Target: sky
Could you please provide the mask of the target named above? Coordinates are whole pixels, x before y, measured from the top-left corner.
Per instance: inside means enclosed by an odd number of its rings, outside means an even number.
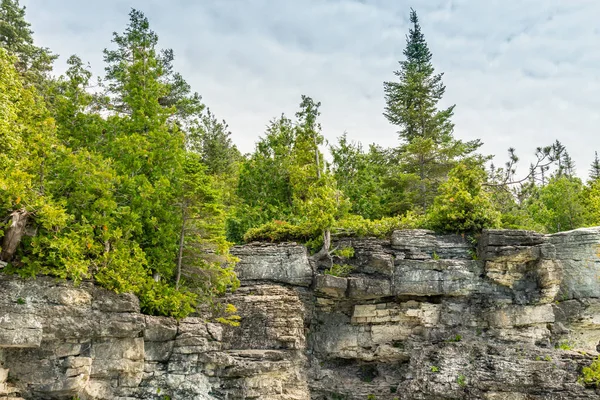
[[[536,148],[560,140],[568,149],[582,178],[586,177],[595,152],[600,150],[600,25],[596,22],[600,12],[600,1],[594,0],[355,0],[113,0],[92,1],[70,0],[21,0],[33,29],[36,44],[48,47],[61,56],[54,69],[62,74],[68,55],[76,54],[89,63],[96,74],[103,74],[102,50],[111,46],[112,31],[123,32],[131,7],[143,11],[158,35],[160,47],[174,49],[176,68],[217,116],[227,121],[234,141],[242,152],[251,152],[269,121],[283,113],[293,117],[303,93],[321,102],[321,123],[325,137],[333,144],[345,131],[352,140],[389,146],[398,145],[397,129],[382,116],[384,105],[383,82],[393,79],[405,46],[410,6],[417,11],[437,72],[443,72],[447,89],[441,106],[455,105],[455,136],[462,140],[483,139],[482,153],[495,155],[497,165],[505,162],[508,147],[515,147],[525,170]]]

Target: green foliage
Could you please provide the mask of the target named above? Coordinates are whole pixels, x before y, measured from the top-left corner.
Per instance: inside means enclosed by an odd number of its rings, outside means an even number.
[[[430,370],[432,373],[436,373],[440,371],[439,367],[435,366],[430,366]]]
[[[556,343],[555,348],[558,349],[566,351],[572,350],[574,347],[570,341],[566,340],[559,341],[561,342]]]
[[[378,220],[371,220],[355,215],[349,215],[342,219],[336,221],[332,229],[332,233],[337,236],[360,237],[373,237],[382,238],[389,237],[393,231],[407,229],[416,229],[424,227],[425,223],[424,218],[412,212],[408,212],[405,216],[385,217]]]
[[[376,400],[377,398],[374,394],[370,394],[367,396],[367,400]]]
[[[38,90],[43,89],[47,81],[49,72],[52,68],[52,64],[58,55],[53,55],[48,49],[35,46],[30,25],[25,18],[25,7],[21,7],[18,0],[1,0],[0,5],[0,46],[16,57],[13,63],[16,69],[28,84],[34,84]]]
[[[435,199],[434,204],[428,216],[432,229],[444,232],[470,232],[479,231],[485,228],[495,228],[500,226],[500,215],[494,208],[489,195],[482,186],[486,178],[485,171],[481,167],[464,162],[459,164],[450,171],[448,181],[442,184],[440,188],[440,193]]]
[[[36,234],[22,237],[18,253],[4,271],[27,276],[47,274],[76,281],[90,279],[110,290],[137,294],[144,312],[181,318],[193,311],[199,303],[215,304],[214,298],[240,286],[232,267],[236,260],[229,255],[225,232],[224,190],[211,175],[209,157],[202,158],[208,142],[228,142],[223,129],[214,135],[205,134],[201,147],[192,149],[187,146],[193,138],[187,129],[198,121],[215,122],[199,116],[204,107],[182,78],[172,70],[172,52],[156,50],[157,37],[140,11],[132,10],[126,33],[113,35],[116,49],[104,51],[107,63],[106,96],[92,95],[87,91],[91,74],[78,56],[69,57],[66,76],[44,84],[47,103],[41,97],[25,72],[35,66],[22,62],[33,59],[19,43],[30,44],[30,38],[8,37],[8,24],[20,23],[23,28],[20,34],[27,35],[28,24],[16,21],[24,14],[15,1],[3,0],[1,8],[0,41],[13,55],[0,48],[0,161],[0,218],[17,211],[30,215],[29,227]],[[236,316],[226,311],[224,321],[233,322]],[[8,11],[13,21],[5,20]]]
[[[459,375],[458,375],[456,380],[457,384],[461,387],[466,387],[467,385],[466,376],[462,374],[461,374]]]
[[[389,237],[393,231],[405,229],[416,229],[424,226],[424,219],[413,213],[409,213],[405,216],[401,217],[388,217],[377,220],[371,220],[355,215],[349,215],[342,219],[335,221],[331,229],[333,235],[341,237],[373,237],[382,238]],[[256,228],[249,229],[244,237],[244,242],[261,241],[281,242],[290,241],[296,241],[307,243],[313,240],[321,240],[319,235],[320,231],[310,223],[304,224],[294,225],[285,221],[274,220]]]
[[[244,236],[244,242],[261,241],[281,242],[288,241],[306,241],[319,235],[320,231],[310,224],[296,225],[291,224],[285,221],[275,220],[258,227],[249,229]]]
[[[587,386],[600,387],[600,356],[592,362],[589,366],[582,368],[581,374],[579,380],[582,383]]]
[[[232,304],[226,304],[224,308],[219,311],[220,316],[215,319],[215,321],[225,325],[236,327],[240,325],[241,317],[237,313],[237,308]]]
[[[454,105],[440,111],[437,107],[445,92],[445,87],[442,82],[442,74],[436,74],[431,61],[432,56],[420,27],[416,12],[411,9],[410,16],[411,27],[407,36],[404,54],[406,59],[400,62],[400,70],[393,72],[399,79],[395,82],[384,82],[385,99],[386,105],[384,115],[393,124],[400,128],[399,135],[403,143],[399,149],[399,159],[402,170],[407,175],[403,179],[407,191],[411,194],[409,198],[414,205],[423,211],[427,210],[432,203],[438,186],[444,179],[448,171],[455,165],[456,161],[471,153],[481,146],[481,142],[477,140],[466,143],[455,139],[452,134],[455,125],[450,121],[453,115]]]
[[[325,275],[330,275],[338,277],[346,277],[350,275],[351,273],[355,268],[355,267],[350,265],[344,264],[343,265],[337,264],[333,264],[330,268],[324,271]]]
[[[598,153],[596,150],[595,155],[595,156],[590,168],[589,177],[590,181],[593,182],[600,180],[600,158],[598,157]]]
[[[343,247],[345,248],[337,249],[333,251],[333,255],[343,258],[348,259],[354,257],[355,253],[355,251],[353,247]]]
[[[445,341],[450,343],[455,342],[460,342],[462,340],[462,336],[458,334],[457,334],[451,338],[447,340]]]
[[[329,148],[333,158],[332,169],[337,186],[349,200],[351,205],[350,213],[370,219],[378,219],[391,214],[395,214],[394,210],[390,210],[389,204],[392,197],[398,197],[398,193],[391,191],[387,181],[392,174],[390,161],[393,157],[388,152],[374,145],[369,146],[369,152],[364,152],[360,143],[349,142],[346,133],[338,138],[338,144]]]
[[[543,226],[548,233],[553,233],[577,228],[585,225],[588,218],[585,204],[583,184],[579,178],[570,177],[565,175],[558,175],[551,178],[547,185],[535,189],[532,197],[528,200],[527,209],[533,220]]]

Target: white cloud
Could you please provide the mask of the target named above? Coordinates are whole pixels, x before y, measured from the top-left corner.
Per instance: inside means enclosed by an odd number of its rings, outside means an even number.
[[[28,14],[39,43],[66,57],[74,52],[91,62],[95,71],[102,72],[102,48],[109,46],[112,31],[123,31],[130,6],[144,10],[161,39],[161,45],[175,49],[178,68],[218,116],[227,119],[239,148],[249,151],[269,120],[283,112],[293,115],[303,93],[322,102],[322,123],[326,137],[333,140],[347,130],[351,139],[391,146],[397,143],[396,130],[382,115],[384,105],[382,82],[392,79],[403,49],[410,3],[403,0],[305,0],[283,1],[268,0],[143,1],[105,0],[101,2],[84,2],[76,0],[27,0]],[[466,139],[483,138],[485,152],[497,154],[499,162],[503,160],[507,146],[516,146],[525,163],[535,147],[559,140],[564,143],[577,163],[580,175],[585,176],[595,150],[600,150],[600,137],[596,128],[600,119],[600,54],[597,50],[600,36],[595,17],[600,14],[600,3],[593,0],[503,0],[432,0],[419,2],[417,10],[438,71],[445,72],[444,81],[447,87],[444,104],[456,104],[456,136]]]

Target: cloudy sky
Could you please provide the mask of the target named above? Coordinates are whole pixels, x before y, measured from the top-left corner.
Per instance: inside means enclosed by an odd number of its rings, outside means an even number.
[[[402,54],[408,29],[408,13],[411,6],[418,12],[438,72],[443,72],[446,87],[445,105],[456,104],[455,135],[462,139],[483,138],[485,153],[496,154],[497,163],[505,162],[506,148],[513,145],[526,163],[537,146],[549,144],[557,139],[564,143],[577,164],[579,174],[585,178],[595,150],[600,151],[600,32],[600,1],[594,0],[364,0],[114,0],[91,1],[71,0],[21,0],[27,11],[38,44],[49,47],[62,56],[56,71],[64,72],[64,60],[71,54],[79,54],[98,74],[103,71],[102,49],[110,47],[111,32],[124,30],[131,7],[142,10],[159,36],[161,47],[174,49],[178,69],[214,112],[229,123],[233,138],[243,152],[250,152],[268,121],[284,112],[292,117],[304,93],[322,102],[322,125],[325,136],[332,142],[346,130],[351,139],[388,146],[397,145],[397,131],[382,115],[384,104],[382,81],[391,80]]]

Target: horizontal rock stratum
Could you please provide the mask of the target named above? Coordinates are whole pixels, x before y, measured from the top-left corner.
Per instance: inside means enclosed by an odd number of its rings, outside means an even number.
[[[211,324],[198,317],[181,320],[141,315],[135,296],[117,295],[84,282],[80,286],[46,277],[29,280],[0,275],[0,399],[264,399],[269,400],[302,399],[478,399],[501,400],[558,399],[599,399],[600,392],[577,383],[582,367],[590,364],[600,350],[600,228],[588,228],[552,235],[510,230],[488,230],[475,239],[458,235],[438,235],[426,230],[396,231],[389,240],[340,238],[334,246],[354,248],[353,257],[333,261],[355,267],[347,278],[323,274],[328,265],[314,265],[302,245],[254,243],[232,249],[241,260],[236,269],[243,286],[227,300],[236,305],[242,318],[239,328]]]

